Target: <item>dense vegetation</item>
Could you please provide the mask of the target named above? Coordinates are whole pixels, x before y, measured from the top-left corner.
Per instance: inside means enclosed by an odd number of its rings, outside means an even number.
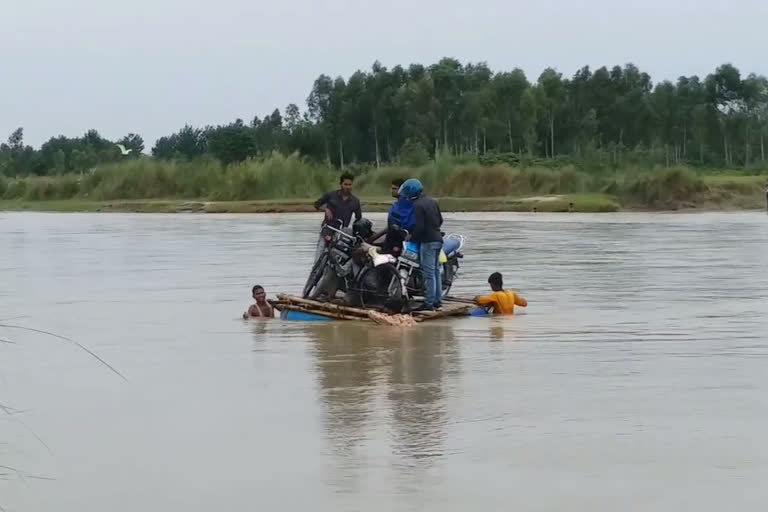
[[[383,166],[378,170],[362,174],[355,180],[355,192],[369,203],[389,204],[388,193],[393,178],[419,177],[431,195],[443,198],[445,209],[531,209],[537,204],[514,201],[523,197],[563,194],[591,196],[547,202],[549,208],[567,208],[569,201],[575,200],[579,211],[612,211],[619,207],[637,207],[663,209],[705,205],[744,208],[762,207],[764,176],[700,174],[686,167],[646,169],[627,168],[618,172],[610,169],[585,171],[571,165],[562,165],[556,169],[538,166],[483,165],[470,155],[457,157],[446,155],[419,167]],[[178,200],[161,208],[165,211],[184,206],[186,200],[211,201],[237,201],[268,200],[269,204],[219,205],[210,211],[226,211],[233,207],[240,211],[300,210],[338,183],[336,170],[322,163],[314,163],[294,154],[287,156],[275,153],[269,157],[224,165],[216,158],[203,158],[190,161],[167,161],[145,158],[98,166],[93,172],[55,176],[34,176],[23,178],[0,178],[0,199],[6,200],[5,207],[23,206],[29,202],[79,199],[66,208],[98,207],[81,204],[119,200]],[[298,200],[307,204],[284,205],[278,200]]]
[[[765,168],[768,129],[768,80],[753,73],[743,78],[739,70],[727,63],[702,79],[694,76],[653,84],[649,75],[632,66],[580,70],[570,79],[548,68],[532,84],[521,70],[492,72],[485,64],[465,64],[446,58],[433,65],[386,68],[375,62],[370,72],[357,71],[346,80],[322,75],[314,82],[304,113],[294,104],[248,123],[239,119],[229,125],[200,127],[185,126],[178,132],[158,139],[150,151],[155,159],[185,161],[211,156],[226,166],[253,158],[264,158],[275,152],[301,155],[305,161],[360,170],[389,163],[414,166],[448,155],[471,155],[482,164],[573,165],[584,169],[688,165],[712,168]],[[112,143],[92,129],[80,138],[53,137],[36,150],[24,144],[21,127],[0,148],[0,176],[46,175],[87,172],[100,164],[139,157],[145,146],[141,136],[132,133],[118,141],[134,151],[124,158]]]

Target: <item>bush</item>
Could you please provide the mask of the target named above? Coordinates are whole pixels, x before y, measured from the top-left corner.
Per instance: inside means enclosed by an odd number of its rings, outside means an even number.
[[[417,167],[426,164],[429,160],[429,155],[425,147],[420,141],[408,138],[405,142],[400,152],[400,161],[404,166]]]
[[[26,190],[27,184],[26,180],[20,179],[13,179],[8,182],[5,190],[2,197],[4,199],[16,199],[23,198],[25,194]]]
[[[27,179],[23,196],[26,200],[35,201],[63,199],[70,199],[79,195],[80,186],[78,176],[67,175],[66,176],[50,177],[36,177]]]
[[[634,200],[650,206],[664,205],[695,200],[697,196],[707,190],[707,186],[701,178],[694,172],[684,168],[672,168],[658,170],[629,180],[624,189],[624,193]]]

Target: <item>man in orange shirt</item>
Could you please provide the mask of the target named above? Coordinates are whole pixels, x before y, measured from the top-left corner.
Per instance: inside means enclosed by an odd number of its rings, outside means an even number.
[[[492,306],[493,310],[493,314],[514,315],[514,306],[526,307],[527,303],[526,299],[512,291],[503,290],[503,281],[501,273],[495,272],[489,276],[488,281],[492,290],[491,294],[487,296],[479,296],[475,298],[475,302],[481,306]]]

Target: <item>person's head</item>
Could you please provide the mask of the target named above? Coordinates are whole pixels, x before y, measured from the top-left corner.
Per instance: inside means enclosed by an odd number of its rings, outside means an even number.
[[[255,285],[252,289],[252,295],[255,300],[260,303],[264,303],[266,296],[264,288],[260,285]]]
[[[399,190],[402,185],[405,181],[405,180],[401,178],[396,178],[398,179],[394,179],[391,183],[391,195],[394,199],[399,197]]]
[[[344,173],[340,176],[340,180],[339,182],[341,190],[343,194],[347,195],[351,194],[353,184],[354,176],[349,173]]]
[[[492,290],[495,291],[499,291],[503,290],[503,281],[502,274],[498,272],[494,272],[489,276],[488,281]]]
[[[423,187],[421,183],[418,179],[412,178],[405,181],[401,186],[399,190],[399,195],[407,199],[414,200],[418,198],[423,192]]]

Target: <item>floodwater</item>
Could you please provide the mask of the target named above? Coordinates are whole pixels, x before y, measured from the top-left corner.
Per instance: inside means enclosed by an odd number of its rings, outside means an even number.
[[[126,382],[72,343],[34,332],[1,327],[0,359],[0,463],[0,473],[0,508],[24,512],[272,510],[403,511],[525,510],[532,511],[763,510],[768,502],[768,219],[764,213],[662,214],[446,214],[446,230],[468,236],[457,295],[484,292],[487,274],[497,270],[529,300],[529,307],[513,318],[445,320],[407,330],[381,326],[243,321],[253,283],[264,284],[269,295],[300,290],[310,266],[319,220],[315,215],[242,216],[0,213],[0,317],[5,323],[54,332],[78,341],[126,376]]]

